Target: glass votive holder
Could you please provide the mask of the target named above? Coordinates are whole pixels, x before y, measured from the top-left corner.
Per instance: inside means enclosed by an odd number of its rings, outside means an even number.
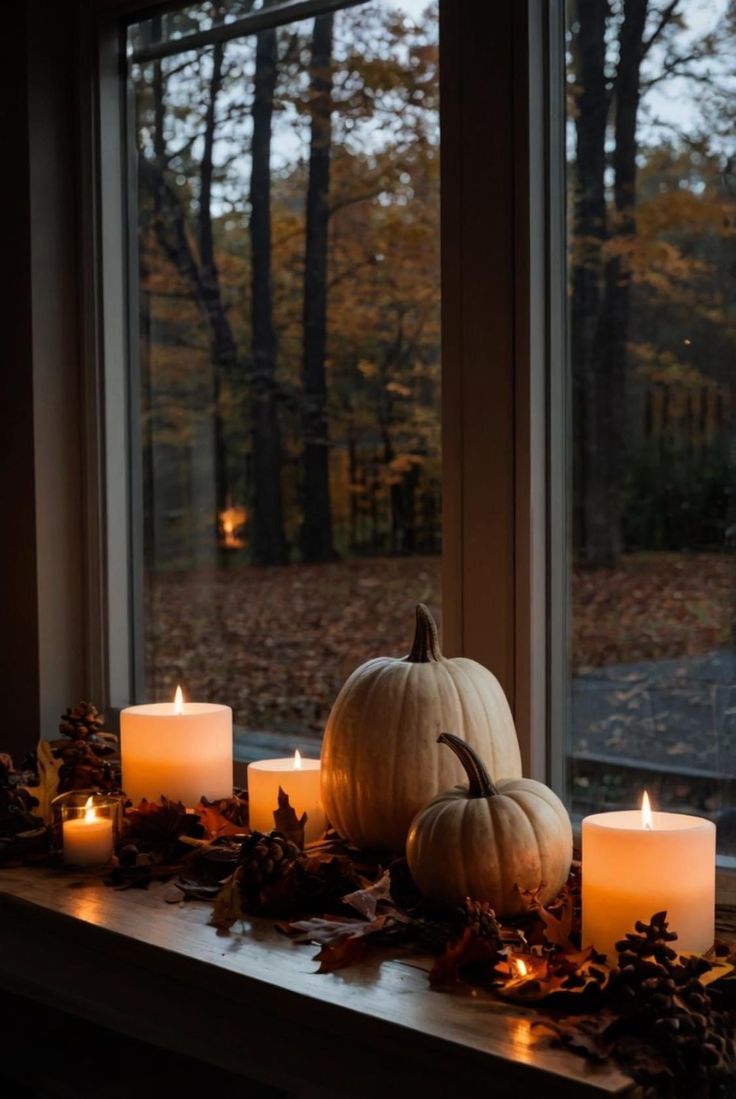
[[[103,866],[111,860],[121,820],[124,802],[122,794],[87,790],[67,792],[56,797],[53,802],[55,847],[62,852],[64,864],[76,866]]]

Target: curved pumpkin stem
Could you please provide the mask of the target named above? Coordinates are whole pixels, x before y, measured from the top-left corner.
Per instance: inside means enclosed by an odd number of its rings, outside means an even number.
[[[438,743],[445,744],[453,751],[460,761],[467,775],[469,784],[468,796],[472,798],[489,798],[497,795],[498,791],[494,784],[484,763],[470,745],[465,741],[453,734],[443,732],[438,738]]]
[[[428,608],[423,604],[418,604],[416,608],[416,625],[415,634],[411,650],[405,660],[411,663],[426,663],[442,659],[437,626]]]

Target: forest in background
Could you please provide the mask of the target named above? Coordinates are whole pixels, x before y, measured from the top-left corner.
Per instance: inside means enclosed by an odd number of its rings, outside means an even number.
[[[330,660],[328,651],[304,653],[286,631],[290,590],[306,581],[281,566],[329,564],[311,574],[316,589],[301,604],[327,647],[335,645],[334,600],[352,608],[346,618],[361,634],[338,649],[367,655],[406,644],[399,611],[375,621],[376,581],[383,576],[397,599],[426,599],[440,609],[439,571],[428,563],[440,550],[439,141],[436,4],[374,2],[158,60],[145,58],[150,45],[221,24],[278,3],[209,0],[135,24],[129,41],[137,218],[147,668],[152,695],[184,668],[214,696],[222,664],[203,655],[214,599],[223,636],[274,661],[273,644],[305,665],[291,708],[321,714],[340,682],[335,664],[329,689],[307,671]],[[736,23],[733,0],[719,0],[717,20],[706,4],[647,0],[571,0],[567,7],[567,214],[573,468],[571,507],[572,668],[684,654],[729,644],[733,605],[733,530],[733,425],[736,335],[733,64]],[[279,704],[254,703],[249,671],[241,706],[259,722],[279,724]],[[684,572],[671,553],[698,554]],[[255,602],[252,615],[227,607],[231,603]],[[365,558],[367,569],[346,570],[350,558]],[[186,611],[174,610],[177,591],[186,592]],[[251,565],[276,567],[257,580]],[[244,667],[227,676],[232,691]]]
[[[436,3],[407,12],[390,2],[361,6],[151,63],[133,62],[138,194],[142,440],[146,562],[156,568],[239,561],[261,564],[329,560],[345,554],[434,553],[440,549],[439,142]],[[715,29],[701,5],[647,0],[574,0],[568,6],[568,215],[574,466],[572,531],[576,561],[591,567],[611,567],[623,551],[723,548],[734,523],[732,431],[735,355],[733,90],[734,4],[725,3]],[[251,0],[212,0],[135,25],[130,50],[232,20],[260,7]],[[679,116],[665,100],[681,99]]]
[[[734,544],[734,395],[736,391],[736,99],[736,6],[732,0],[716,5],[670,0],[572,0],[568,5],[568,195],[570,336],[573,442],[573,539],[578,563],[590,567],[612,567],[625,550],[724,550]]]
[[[260,565],[324,561],[349,553],[433,553],[440,549],[439,332],[439,154],[436,9],[430,6],[416,25],[391,4],[373,4],[282,27],[168,60],[135,66],[141,321],[142,432],[146,560],[149,565],[179,567],[236,558]],[[246,13],[254,4],[213,2],[139,25],[132,47]]]

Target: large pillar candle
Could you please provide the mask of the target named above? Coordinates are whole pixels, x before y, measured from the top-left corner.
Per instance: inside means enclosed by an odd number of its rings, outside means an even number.
[[[290,803],[299,819],[306,811],[305,842],[309,843],[319,839],[324,831],[326,821],[320,794],[320,760],[301,758],[298,751],[293,758],[277,759],[258,761],[248,765],[247,776],[249,807],[249,821],[251,829],[267,833],[275,828],[274,812],[278,807],[278,793],[280,788],[288,795]]]
[[[642,810],[602,813],[586,817],[582,823],[582,946],[593,945],[599,952],[608,954],[609,965],[616,962],[615,943],[633,930],[636,920],[648,921],[653,914],[666,909],[669,929],[679,935],[672,947],[683,952],[704,952],[712,946],[714,938],[715,894],[715,825],[700,817],[661,812],[650,813],[647,799]]]
[[[232,712],[229,706],[206,703],[182,702],[179,691],[175,703],[156,703],[128,707],[121,712],[121,756],[123,789],[135,806],[144,798],[155,802],[162,796],[191,808],[197,804],[203,796],[210,800],[231,797],[233,792]]]

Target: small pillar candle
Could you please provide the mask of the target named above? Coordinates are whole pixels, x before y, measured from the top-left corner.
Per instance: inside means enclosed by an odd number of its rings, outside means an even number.
[[[257,761],[248,765],[247,778],[249,804],[249,821],[251,829],[267,833],[275,828],[274,813],[278,806],[279,787],[288,795],[290,803],[299,819],[306,811],[305,842],[309,843],[319,839],[324,831],[326,820],[320,797],[320,759],[302,758],[297,751],[293,758]]]
[[[179,688],[174,703],[155,703],[129,707],[121,711],[121,756],[123,789],[135,806],[144,798],[149,801],[157,801],[163,796],[192,809],[203,796],[210,800],[231,797],[233,792],[232,712],[229,706],[206,703],[184,702]]]
[[[616,962],[615,944],[640,920],[648,921],[655,912],[666,910],[669,928],[679,936],[672,946],[679,951],[700,953],[708,950],[714,942],[715,898],[715,826],[711,821],[693,816],[650,811],[647,796],[641,810],[603,813],[586,817],[582,823],[582,943],[608,955],[609,965]]]
[[[113,851],[113,820],[110,816],[98,815],[91,796],[79,816],[67,816],[62,822],[63,859],[65,863],[78,866],[86,866],[103,865],[111,859]]]

